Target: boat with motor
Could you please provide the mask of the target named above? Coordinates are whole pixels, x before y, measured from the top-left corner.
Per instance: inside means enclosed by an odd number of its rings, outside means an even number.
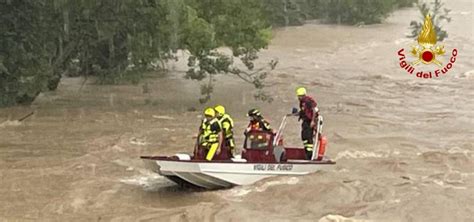
[[[324,155],[326,150],[327,141],[326,137],[322,135],[322,128],[323,120],[322,116],[318,116],[315,131],[315,142],[311,160],[306,160],[306,156],[304,148],[285,147],[283,144],[283,130],[286,126],[287,118],[293,114],[289,114],[284,116],[277,133],[255,130],[251,130],[246,134],[241,154],[231,158],[229,149],[225,146],[221,147],[221,151],[210,161],[205,160],[205,151],[197,146],[193,154],[178,153],[172,156],[140,156],[147,168],[155,172],[184,187],[198,187],[208,189],[226,188],[241,185],[248,185],[269,177],[280,176],[295,176],[304,175],[331,168],[336,163]]]

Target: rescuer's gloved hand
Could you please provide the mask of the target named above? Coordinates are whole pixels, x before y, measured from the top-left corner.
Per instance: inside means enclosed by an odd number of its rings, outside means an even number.
[[[295,107],[293,107],[292,110],[292,114],[296,116],[298,113],[298,109]]]

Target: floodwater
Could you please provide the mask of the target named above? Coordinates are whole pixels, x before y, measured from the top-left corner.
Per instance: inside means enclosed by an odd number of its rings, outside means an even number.
[[[335,169],[305,176],[272,178],[253,185],[222,190],[197,192],[178,188],[164,178],[145,169],[139,155],[172,154],[192,150],[196,129],[199,123],[199,112],[204,106],[198,104],[199,84],[182,78],[185,62],[170,65],[171,73],[147,79],[150,93],[144,93],[143,85],[98,86],[76,78],[65,78],[57,91],[41,95],[32,106],[0,109],[0,221],[278,221],[474,221],[474,4],[470,0],[446,1],[453,20],[446,28],[450,37],[443,43],[447,49],[457,48],[459,53],[452,70],[438,79],[420,79],[399,69],[397,51],[401,48],[409,49],[413,41],[404,37],[410,21],[420,17],[415,9],[406,9],[395,12],[384,24],[358,27],[313,24],[276,30],[273,42],[260,56],[262,62],[277,58],[280,62],[269,78],[269,91],[275,96],[272,104],[253,101],[251,87],[228,77],[219,78],[212,104],[223,103],[235,118],[238,145],[242,140],[242,132],[246,124],[245,111],[254,106],[259,107],[276,128],[282,116],[297,104],[293,89],[303,84],[318,101],[325,120],[324,130],[329,140],[328,155],[337,161]],[[285,131],[285,142],[299,145],[299,126],[294,120]],[[34,110],[33,116],[21,122],[14,121]]]

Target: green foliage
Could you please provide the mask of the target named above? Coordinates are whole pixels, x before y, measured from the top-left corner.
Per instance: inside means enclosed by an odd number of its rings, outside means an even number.
[[[49,0],[27,1],[2,1],[1,13],[0,72],[0,106],[30,102],[42,91],[56,88],[62,74],[73,76],[82,75],[95,75],[101,84],[116,84],[126,82],[137,83],[144,72],[150,69],[164,69],[164,63],[170,59],[177,59],[174,55],[179,49],[190,53],[189,61],[190,68],[185,77],[199,81],[208,78],[207,84],[202,87],[204,97],[203,102],[209,100],[213,87],[214,75],[228,73],[241,77],[242,73],[234,64],[234,59],[240,59],[248,70],[254,69],[253,61],[258,58],[257,53],[260,49],[265,48],[270,40],[270,26],[263,13],[261,1],[247,0],[125,0],[121,1],[107,0],[100,1],[90,0]],[[262,77],[257,72],[244,80],[262,89]],[[232,49],[232,55],[227,55],[219,51],[220,46]]]
[[[305,9],[310,9],[307,7],[310,2],[316,2],[309,0],[263,0],[264,8],[264,12],[268,19],[273,25],[280,26],[284,26],[303,25],[307,17],[311,10],[306,11]]]
[[[96,76],[99,84],[118,84],[126,82],[138,83],[144,72],[157,69],[164,70],[166,60],[177,59],[175,55],[179,50],[189,53],[188,63],[189,69],[184,77],[205,83],[200,87],[203,97],[199,100],[206,103],[211,97],[218,74],[230,74],[254,86],[257,90],[256,98],[271,101],[271,97],[264,93],[265,80],[269,73],[277,65],[277,61],[270,61],[266,66],[256,67],[254,62],[258,59],[258,52],[266,47],[271,40],[271,25],[302,25],[306,19],[320,19],[332,23],[357,24],[368,24],[381,22],[391,11],[394,7],[407,5],[415,0],[367,0],[121,0],[37,0],[33,1],[19,0],[2,0],[0,6],[0,106],[31,102],[42,91],[55,90],[62,75],[77,76]],[[438,20],[450,19],[439,15]],[[230,53],[223,49],[230,49]]]
[[[184,43],[187,49],[192,55],[188,60],[189,71],[186,74],[186,78],[198,80],[208,79],[206,83],[201,86],[201,93],[203,96],[199,102],[203,103],[209,100],[213,91],[214,75],[225,73],[231,73],[249,83],[254,85],[258,90],[263,88],[262,80],[266,77],[265,67],[254,70],[254,61],[258,59],[257,52],[267,46],[271,37],[271,30],[262,9],[263,4],[259,1],[249,0],[218,1],[208,0],[200,0],[198,1],[187,1],[194,10],[189,9],[187,14],[188,26],[185,27],[185,36]],[[241,69],[234,65],[234,58],[238,59],[245,65],[246,69],[253,72],[249,73]],[[232,55],[227,55],[217,49],[222,46],[229,47],[232,51]]]
[[[55,45],[54,40],[49,38],[54,32],[48,32],[54,22],[49,18],[48,12],[40,10],[47,4],[45,1],[10,1],[0,3],[0,85],[0,107],[19,103],[24,104],[30,103],[42,90],[48,90],[48,85],[50,80],[55,78],[52,60],[55,52],[55,48],[50,46]]]
[[[431,8],[428,3],[424,2],[422,4],[418,4],[418,8],[420,12],[421,16],[420,21],[411,21],[410,26],[411,34],[407,37],[417,39],[418,36],[422,28],[425,17],[428,13],[431,15],[433,24],[435,26],[435,30],[437,35],[437,40],[442,41],[449,36],[446,30],[443,30],[442,25],[444,23],[448,23],[451,21],[451,17],[449,17],[449,9],[444,8],[444,3],[439,0],[435,0],[431,4]]]
[[[126,84],[130,83],[135,85],[139,83],[143,78],[145,71],[139,70],[125,70],[127,71],[119,72],[115,73],[106,71],[100,71],[96,74],[97,78],[97,82],[98,84],[111,85],[122,84]]]

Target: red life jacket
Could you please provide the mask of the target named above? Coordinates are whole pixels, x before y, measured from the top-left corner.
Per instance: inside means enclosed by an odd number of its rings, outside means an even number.
[[[250,121],[248,127],[248,131],[252,130],[256,130],[271,131],[270,125],[269,124],[266,120],[262,119],[260,120],[254,120]]]
[[[249,129],[252,130],[260,130],[260,125],[258,121],[251,121],[248,126]]]
[[[300,101],[300,118],[304,120],[305,121],[309,121],[313,120],[315,114],[313,109],[317,107],[317,102],[312,98],[308,96],[304,96]]]

